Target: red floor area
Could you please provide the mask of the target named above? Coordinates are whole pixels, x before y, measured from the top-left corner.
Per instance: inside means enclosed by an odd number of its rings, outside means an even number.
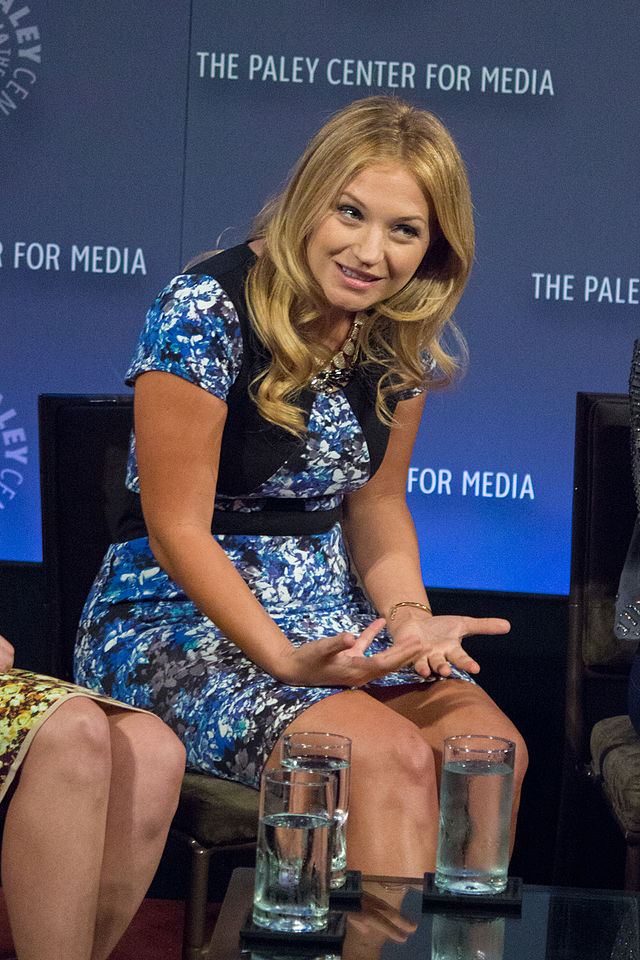
[[[144,901],[126,933],[111,956],[110,960],[180,960],[181,954],[182,932],[184,905],[181,901],[148,899]],[[15,957],[4,899],[0,888],[0,960]],[[208,937],[212,933],[219,910],[219,904],[211,903],[208,908]]]

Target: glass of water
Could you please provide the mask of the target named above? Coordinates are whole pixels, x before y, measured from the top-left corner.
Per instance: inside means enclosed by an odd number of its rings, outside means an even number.
[[[329,907],[329,873],[330,869],[329,836],[333,824],[335,787],[330,774],[299,769],[288,770],[280,769],[265,770],[261,780],[254,895],[253,920],[257,925],[284,932],[306,932],[322,930],[326,927]]]
[[[351,754],[352,741],[347,737],[339,734],[316,732],[297,732],[284,735],[282,742],[281,764],[286,769],[303,769],[328,773],[333,777],[335,796],[335,805],[334,822],[330,837],[331,875],[330,883],[331,889],[337,889],[344,885],[346,878],[346,831],[348,814]]]
[[[515,745],[512,741],[490,736],[467,735],[445,738],[440,797],[440,813],[435,883],[439,888],[462,894],[490,894],[502,892],[507,885]]]

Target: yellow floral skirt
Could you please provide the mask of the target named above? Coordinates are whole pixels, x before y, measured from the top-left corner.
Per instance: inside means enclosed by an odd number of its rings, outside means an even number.
[[[73,683],[19,669],[14,669],[6,673],[0,673],[0,801],[3,799],[19,768],[40,725],[63,703],[75,697],[84,696],[107,706],[130,710],[138,710],[106,696],[95,693]]]

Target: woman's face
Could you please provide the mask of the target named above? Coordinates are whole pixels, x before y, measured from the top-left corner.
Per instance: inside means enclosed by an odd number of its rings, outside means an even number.
[[[386,163],[367,168],[345,187],[333,206],[313,231],[307,244],[307,258],[312,273],[330,305],[350,313],[368,308],[396,293],[411,279],[426,253],[429,242],[429,207],[418,184],[410,172],[401,164]]]

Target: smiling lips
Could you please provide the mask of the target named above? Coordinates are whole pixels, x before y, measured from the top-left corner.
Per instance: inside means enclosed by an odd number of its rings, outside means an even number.
[[[354,289],[367,289],[381,278],[377,276],[352,268],[344,266],[338,263],[337,265],[348,285]]]

